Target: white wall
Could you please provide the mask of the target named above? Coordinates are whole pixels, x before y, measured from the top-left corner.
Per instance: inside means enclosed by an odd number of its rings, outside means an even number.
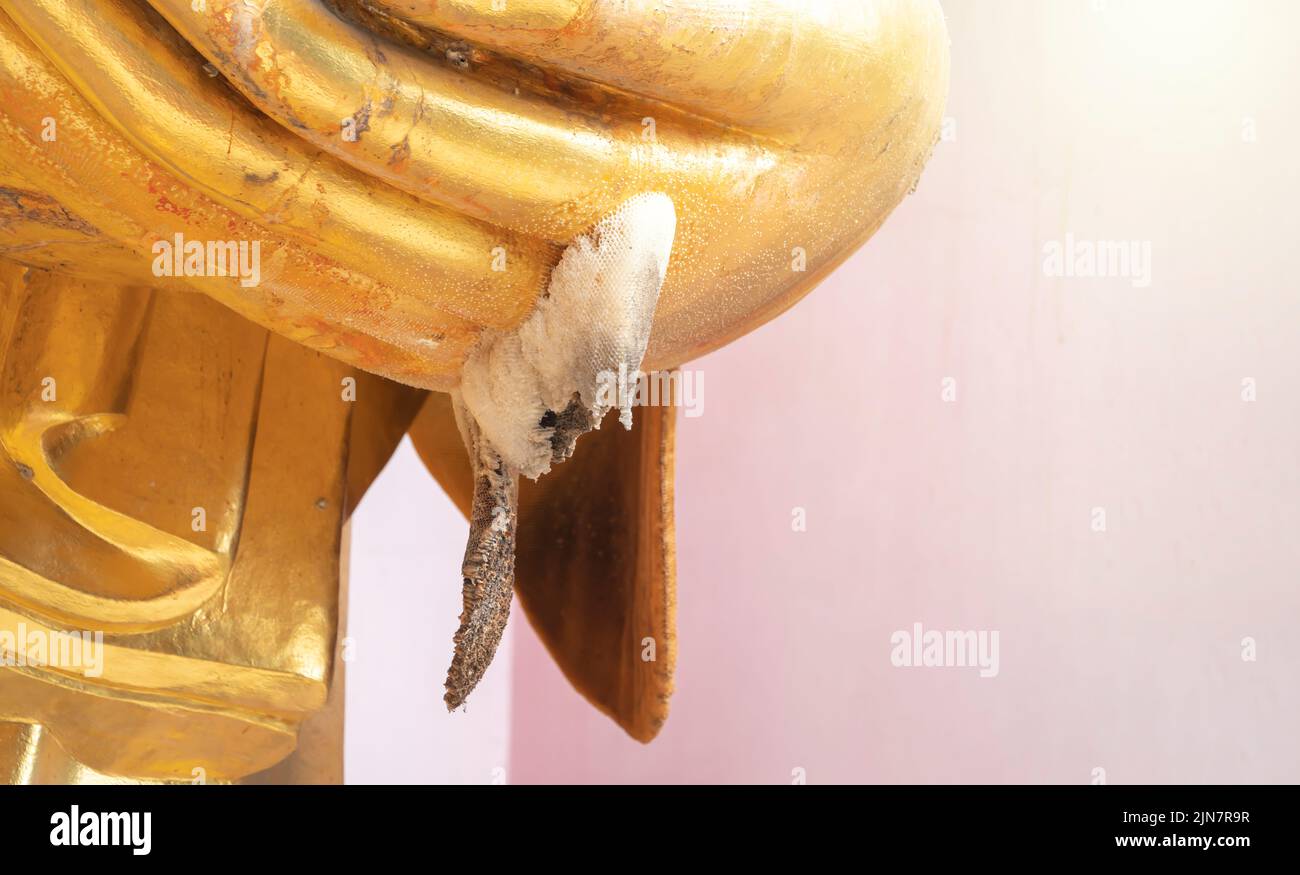
[[[460,565],[469,526],[424,468],[407,438],[353,515],[348,633],[354,654],[346,668],[345,780],[349,783],[487,783],[504,774],[507,759],[513,635],[508,629],[494,663],[464,709],[449,715],[442,700],[443,682],[453,654],[452,640],[461,610]]]

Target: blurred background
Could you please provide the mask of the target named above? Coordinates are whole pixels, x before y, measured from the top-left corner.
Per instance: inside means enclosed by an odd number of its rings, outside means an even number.
[[[517,609],[501,653],[465,712],[447,715],[440,696],[460,607],[459,568],[467,526],[405,444],[353,518],[345,772],[349,782],[922,782],[1300,782],[1300,635],[1300,301],[1295,269],[1300,5],[1282,0],[945,0],[952,45],[952,87],[943,136],[917,190],[864,248],[794,310],[722,351],[688,365],[704,383],[702,416],[678,419],[678,673],[670,720],[651,746],[632,741],[569,687]],[[892,633],[924,629],[998,631],[1001,657],[996,678],[961,668],[895,668],[890,659]],[[1060,276],[1049,256],[1073,242],[1131,242],[1151,257],[1122,276]]]

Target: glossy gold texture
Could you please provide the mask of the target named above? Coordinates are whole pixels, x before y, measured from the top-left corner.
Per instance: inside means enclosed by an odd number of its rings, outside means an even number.
[[[195,768],[214,780],[231,779],[271,766],[294,750],[296,724],[325,704],[335,635],[350,406],[340,402],[338,386],[350,369],[270,334],[203,297],[81,281],[11,265],[0,268],[0,317],[4,344],[0,375],[4,417],[0,450],[0,632],[90,630],[105,634],[101,673],[93,677],[57,665],[0,669],[0,719],[44,725],[72,757],[98,772],[154,779],[190,779]],[[194,508],[204,509],[205,526],[195,531]]]
[[[946,88],[947,40],[938,6],[931,2],[717,3],[532,2],[494,12],[492,4],[298,0],[206,0],[198,13],[190,0],[151,0],[184,41],[149,16],[139,0],[9,0],[1,6],[79,93],[66,109],[96,113],[132,149],[164,170],[186,198],[159,237],[174,229],[211,234],[184,214],[212,201],[259,226],[238,229],[286,252],[260,290],[210,291],[259,322],[368,369],[417,385],[448,389],[476,328],[516,322],[526,313],[560,247],[633,193],[663,190],[677,205],[678,235],[646,362],[653,369],[677,365],[740,335],[792,304],[869,235],[915,183],[937,133]],[[17,79],[5,105],[34,110],[12,119],[30,136],[38,130],[51,91],[11,33],[7,49]],[[137,185],[102,171],[88,188],[129,214],[134,203],[153,211],[160,183]],[[139,248],[151,229],[114,227],[80,216],[114,242]],[[27,189],[57,197],[45,178],[56,173],[19,160],[15,172],[33,177]],[[89,131],[81,156],[120,145],[103,131]],[[188,41],[224,79],[208,77]]]
[[[870,236],[914,185],[936,139],[947,91],[948,48],[941,10],[926,0],[0,0],[0,632],[94,629],[104,633],[104,673],[93,678],[52,667],[0,667],[0,760],[6,781],[338,780],[344,523],[407,429],[437,480],[467,510],[469,468],[443,392],[457,388],[463,362],[483,332],[512,329],[530,314],[565,246],[635,194],[658,191],[673,199],[678,228],[643,367],[671,369],[738,337],[791,306]],[[671,409],[643,409],[631,433],[609,428],[584,436],[571,460],[520,494],[517,588],[526,613],[574,686],[636,739],[651,740],[666,718],[675,656]],[[174,239],[259,242],[261,279],[253,286],[227,275],[157,276],[154,246]],[[660,648],[655,663],[635,658],[646,637]]]

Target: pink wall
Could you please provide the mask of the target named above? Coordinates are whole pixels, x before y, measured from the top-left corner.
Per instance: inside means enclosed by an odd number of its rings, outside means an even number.
[[[1109,782],[1300,781],[1300,635],[1291,633],[1300,614],[1300,308],[1295,265],[1299,69],[1292,44],[1300,19],[1295,3],[1089,0],[945,2],[953,45],[952,116],[956,137],[939,147],[918,189],[865,249],[787,316],[694,365],[706,375],[704,416],[679,420],[679,675],[671,719],[648,748],[631,741],[569,688],[524,622],[515,625],[510,781],[787,782],[802,767],[809,782],[1088,782],[1100,766]],[[916,622],[933,629],[999,631],[1000,674],[987,679],[965,668],[894,668],[889,635]],[[1151,280],[1045,277],[1042,247],[1071,233],[1078,239],[1150,242]],[[793,507],[807,508],[807,532],[791,531]],[[941,400],[943,378],[956,379],[957,401]],[[1257,661],[1243,661],[1241,639],[1256,639]],[[1106,509],[1106,532],[1093,531],[1093,507]],[[1255,380],[1257,401],[1242,401],[1242,379]]]

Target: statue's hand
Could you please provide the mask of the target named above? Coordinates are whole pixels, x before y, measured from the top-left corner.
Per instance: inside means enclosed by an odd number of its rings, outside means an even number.
[[[366,368],[417,384],[445,388],[455,384],[464,354],[483,327],[512,328],[530,311],[563,247],[630,197],[653,190],[670,196],[677,212],[677,234],[646,360],[649,367],[671,366],[722,344],[787,308],[862,242],[915,183],[937,134],[947,86],[947,38],[937,2],[894,0],[727,0],[480,0],[149,0],[185,42],[128,0],[2,0],[0,4],[105,122],[184,188],[148,228],[145,213],[156,209],[158,181],[100,143],[98,196],[130,221],[89,220],[117,242],[138,249],[149,233],[180,231],[197,240],[227,232],[262,236],[261,284],[194,283],[263,324]],[[190,45],[249,102],[203,73]],[[199,209],[211,200],[226,213]]]

